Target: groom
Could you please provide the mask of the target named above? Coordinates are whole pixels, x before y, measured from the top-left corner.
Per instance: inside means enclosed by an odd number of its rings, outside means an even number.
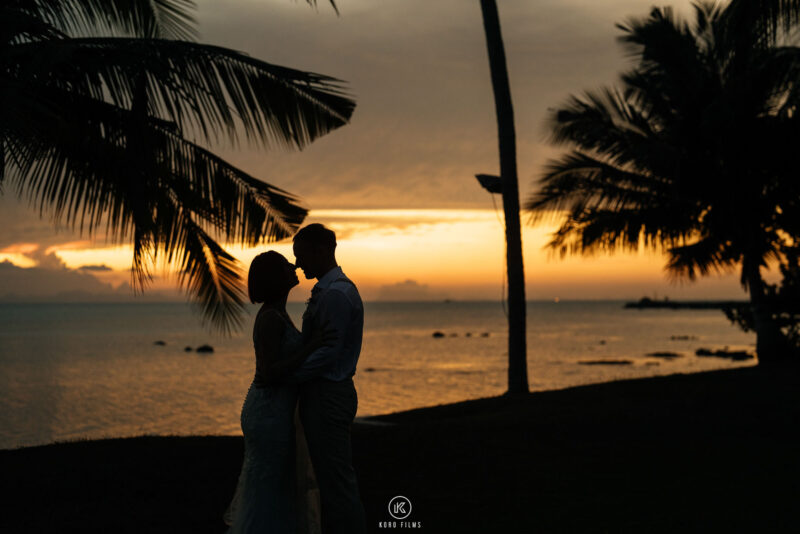
[[[322,328],[336,330],[336,342],[331,346],[322,347],[311,354],[288,380],[299,384],[299,408],[308,447],[320,491],[322,532],[326,534],[366,534],[366,525],[364,511],[352,462],[350,428],[357,411],[357,396],[352,377],[355,373],[361,347],[364,316],[362,302],[356,286],[344,274],[335,259],[336,236],[334,232],[320,224],[310,224],[299,231],[294,238],[293,248],[297,267],[303,270],[306,279],[317,279],[303,317],[302,336],[307,340],[313,332]]]

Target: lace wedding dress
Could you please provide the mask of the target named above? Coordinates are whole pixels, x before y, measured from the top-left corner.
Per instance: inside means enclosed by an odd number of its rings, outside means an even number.
[[[225,534],[321,534],[319,493],[297,408],[297,386],[283,385],[260,388],[251,383],[241,410],[241,425],[244,436],[245,450],[243,464],[234,496],[224,515],[224,522],[230,527]],[[286,358],[302,344],[301,335],[291,322],[282,317],[287,326],[279,352],[279,357]],[[276,312],[259,312],[254,329],[254,343],[258,352],[260,339],[258,333],[263,314]]]

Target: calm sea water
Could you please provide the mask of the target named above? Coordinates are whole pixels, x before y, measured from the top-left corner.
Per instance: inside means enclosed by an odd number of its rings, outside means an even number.
[[[0,304],[0,449],[82,438],[120,437],[147,434],[240,434],[239,413],[255,367],[250,330],[227,340],[207,333],[188,305],[175,303],[141,304]],[[500,303],[365,303],[365,336],[355,382],[359,396],[359,417],[500,394],[505,390],[507,362],[506,319]],[[531,390],[543,390],[611,380],[754,365],[693,356],[697,347],[753,349],[755,335],[742,333],[715,310],[625,310],[621,302],[531,302],[528,304],[528,362]],[[631,359],[632,365],[581,365],[580,360]],[[646,355],[660,350],[683,354],[669,361]],[[207,343],[216,349],[211,355],[183,351]],[[289,304],[289,311],[299,325],[303,304]],[[435,330],[447,334],[444,338],[431,337]],[[252,327],[253,306],[247,327]]]

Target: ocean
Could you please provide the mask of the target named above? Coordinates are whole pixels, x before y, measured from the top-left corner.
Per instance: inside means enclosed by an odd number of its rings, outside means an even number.
[[[244,332],[225,339],[203,329],[198,315],[185,303],[138,303],[32,304],[0,304],[0,449],[87,438],[123,437],[147,434],[170,435],[212,434],[241,435],[239,413],[255,368],[251,331],[256,306],[251,307]],[[697,348],[754,350],[755,336],[732,325],[719,310],[625,310],[622,301],[528,302],[528,368],[531,390],[547,390],[605,381],[755,365],[753,360],[741,362],[694,356]],[[370,302],[366,303],[364,341],[355,381],[359,399],[358,417],[503,394],[507,378],[507,322],[500,302],[436,302],[404,303]],[[580,361],[630,359],[630,365],[585,365]],[[289,302],[288,310],[299,326],[304,304]],[[205,344],[215,347],[213,354],[184,350]],[[655,352],[675,352],[675,358],[647,356]]]

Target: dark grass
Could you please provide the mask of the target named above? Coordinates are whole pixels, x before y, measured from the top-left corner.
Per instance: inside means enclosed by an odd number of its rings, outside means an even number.
[[[800,526],[800,432],[800,372],[796,369],[741,368],[733,370],[615,382],[533,394],[520,399],[490,398],[370,418],[395,425],[354,425],[353,434],[354,456],[371,533],[412,530],[378,528],[378,522],[388,520],[387,503],[394,495],[406,495],[414,505],[410,520],[420,521],[427,533],[560,532],[796,532]],[[244,450],[241,437],[199,436],[194,437],[146,437],[65,443],[0,452],[4,511],[0,519],[0,532],[154,532],[223,533],[222,516],[234,489]]]

